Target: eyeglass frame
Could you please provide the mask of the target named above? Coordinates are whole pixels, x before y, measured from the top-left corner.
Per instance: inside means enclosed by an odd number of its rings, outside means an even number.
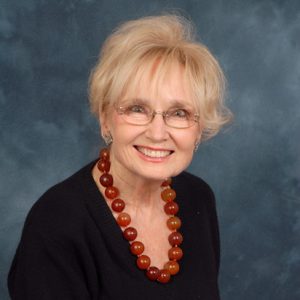
[[[194,113],[193,118],[194,116],[193,120],[192,118],[188,121],[195,121],[190,126],[186,127],[180,127],[172,126],[167,123],[166,119],[168,116],[168,111],[158,111],[151,109],[151,113],[150,114],[146,114],[150,116],[149,120],[145,123],[143,124],[139,124],[128,122],[126,119],[125,121],[129,124],[136,126],[142,126],[149,125],[153,120],[156,115],[161,115],[163,118],[164,124],[169,127],[171,128],[180,129],[186,129],[191,127],[194,126],[195,123],[199,123],[200,114]],[[119,115],[124,115],[125,113],[124,109],[126,109],[126,107],[114,105],[114,107],[116,111]]]

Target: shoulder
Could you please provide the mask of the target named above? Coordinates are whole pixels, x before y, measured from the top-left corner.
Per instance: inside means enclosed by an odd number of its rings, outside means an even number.
[[[93,164],[90,163],[68,178],[48,189],[35,203],[30,210],[26,219],[24,230],[30,228],[49,233],[50,234],[57,231],[62,232],[75,228],[81,223],[83,222],[86,216],[85,199],[87,196],[86,182],[92,184],[87,178]]]
[[[174,183],[179,189],[183,189],[190,192],[191,193],[201,193],[201,194],[214,199],[214,195],[212,190],[210,186],[204,180],[199,177],[188,172],[183,172],[174,178]]]
[[[210,215],[216,214],[216,206],[215,197],[213,192],[209,184],[199,177],[188,172],[183,172],[177,176],[173,180],[174,188],[179,199],[184,199],[183,203],[188,205],[197,211],[203,209]]]

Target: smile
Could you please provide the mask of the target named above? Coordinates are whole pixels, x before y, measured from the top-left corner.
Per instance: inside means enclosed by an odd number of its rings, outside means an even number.
[[[143,147],[139,146],[135,146],[136,149],[140,152],[146,156],[153,158],[163,158],[168,156],[173,153],[173,151],[167,150],[156,150]]]

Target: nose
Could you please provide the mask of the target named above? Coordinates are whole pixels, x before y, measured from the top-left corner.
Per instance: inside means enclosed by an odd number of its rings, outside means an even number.
[[[146,137],[150,139],[155,142],[159,142],[164,141],[168,138],[168,129],[165,123],[162,112],[156,112],[154,116],[153,117],[152,122],[147,125],[148,126],[146,132]]]

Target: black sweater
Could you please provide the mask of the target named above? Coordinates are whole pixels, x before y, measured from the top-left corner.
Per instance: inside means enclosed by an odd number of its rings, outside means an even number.
[[[173,187],[176,191],[177,195],[176,199],[180,208],[178,215],[182,221],[182,226],[180,230],[184,238],[182,246],[184,256],[180,262],[180,272],[172,278],[171,282],[164,284],[149,281],[143,272],[136,267],[136,257],[130,253],[128,242],[123,238],[121,229],[117,224],[110,210],[92,178],[91,173],[93,162],[66,180],[47,191],[35,204],[28,215],[24,227],[21,240],[11,267],[8,279],[9,291],[12,299],[28,300],[109,299],[114,300],[139,299],[190,300],[194,299],[211,300],[219,299],[217,280],[219,264],[219,242],[218,227],[213,193],[207,184],[200,179],[188,173],[184,172],[173,179]]]

